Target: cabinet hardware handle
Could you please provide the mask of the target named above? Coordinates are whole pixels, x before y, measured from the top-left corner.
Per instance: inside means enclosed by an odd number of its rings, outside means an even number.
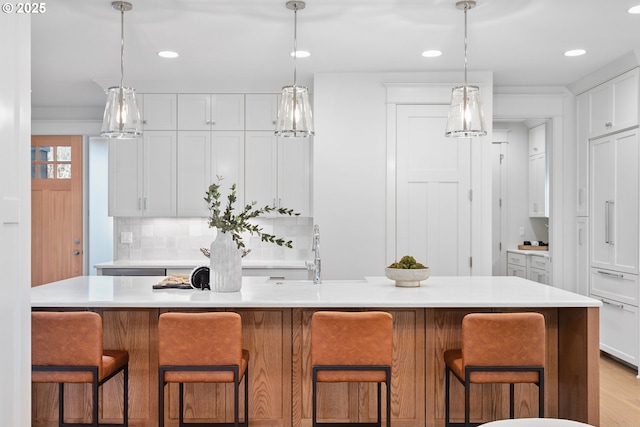
[[[211,120],[210,123],[212,125],[216,125],[216,124],[215,120]]]
[[[616,308],[622,309],[624,308],[624,304],[614,303],[604,299],[599,298],[599,300],[603,302],[605,304],[610,305]]]
[[[584,188],[580,188],[578,191],[578,204],[580,208],[584,205],[584,196],[585,192]]]
[[[147,124],[147,120],[146,119],[142,121],[143,124]]]
[[[282,203],[281,198],[278,198],[278,207],[279,209],[282,205]]]
[[[613,210],[615,206],[615,202],[611,200],[605,202],[606,209],[605,216],[605,222],[606,226],[605,233],[605,242],[611,245],[615,244],[614,240],[612,239],[614,222]]]
[[[144,201],[144,210],[147,210],[147,199],[145,196]]]
[[[610,237],[610,244],[613,245],[615,244],[615,229],[616,225],[615,218],[615,201],[611,200],[613,201],[610,201],[610,206],[611,212],[609,216],[610,218],[610,229],[609,233]]]
[[[138,198],[138,210],[139,210],[143,209],[141,207],[141,198]]]
[[[604,239],[607,244],[609,243],[609,201],[605,201],[605,212],[604,210],[605,222],[604,226],[605,228],[604,230],[605,234]]]
[[[275,125],[277,124],[277,121],[276,120],[272,120],[272,124]]]
[[[619,273],[613,273],[605,271],[599,270],[597,270],[597,273],[602,275],[614,277],[622,279],[624,278],[624,275]]]
[[[606,128],[611,128],[612,126],[612,122],[606,122],[605,125]]]

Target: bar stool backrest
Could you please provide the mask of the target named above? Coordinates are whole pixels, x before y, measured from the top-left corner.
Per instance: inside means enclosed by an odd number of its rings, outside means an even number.
[[[223,366],[242,365],[242,324],[240,314],[228,312],[208,312],[206,313],[164,313],[160,315],[158,327],[159,343],[159,366],[196,366],[219,365]]]
[[[475,313],[464,316],[462,323],[462,356],[463,368],[467,366],[544,366],[546,354],[545,323],[543,314],[538,313]],[[473,372],[470,377],[470,382],[510,382],[508,377],[515,375],[501,372]],[[526,377],[529,376],[531,382],[537,382],[537,375],[534,371],[529,373],[518,373],[515,377],[520,377],[517,382],[528,382]]]
[[[323,311],[314,313],[311,323],[311,365],[392,365],[393,339],[393,320],[391,314],[384,312],[338,312]]]
[[[37,366],[98,366],[100,376],[102,376],[103,337],[102,328],[102,320],[99,314],[92,312],[32,312],[32,365]],[[53,371],[32,373],[38,376],[40,382],[46,382],[47,377],[55,383],[60,375],[64,375],[64,380],[68,382],[92,382],[92,373],[86,371],[68,372],[63,374]]]

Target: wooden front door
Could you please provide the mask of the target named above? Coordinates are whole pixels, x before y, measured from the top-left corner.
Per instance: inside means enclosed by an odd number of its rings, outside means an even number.
[[[81,275],[83,270],[82,265],[83,255],[82,228],[82,136],[33,136],[31,149],[32,235],[32,286],[38,285]]]

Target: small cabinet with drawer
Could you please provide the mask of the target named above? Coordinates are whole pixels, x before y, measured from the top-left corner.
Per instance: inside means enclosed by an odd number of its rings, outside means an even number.
[[[532,254],[524,252],[507,251],[507,275],[512,276],[516,276],[535,281],[544,284],[549,284],[549,257],[545,254]]]
[[[507,251],[507,274],[510,276],[515,276],[523,278],[527,278],[527,257],[525,254]]]

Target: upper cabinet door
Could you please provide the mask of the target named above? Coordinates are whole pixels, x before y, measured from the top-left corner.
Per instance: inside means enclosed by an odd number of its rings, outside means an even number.
[[[275,128],[277,118],[278,98],[278,94],[246,94],[246,130],[267,131],[273,131]]]
[[[211,96],[211,130],[244,130],[244,94],[215,94]]]
[[[592,138],[622,130],[634,126],[638,124],[638,82],[639,74],[638,67],[628,72],[600,85],[588,92],[590,100],[589,126],[589,137]]]
[[[244,130],[244,94],[178,94],[178,130]]]
[[[143,102],[142,115],[144,130],[176,130],[177,126],[177,94],[144,94],[142,98]]]
[[[577,128],[576,133],[577,172],[576,205],[576,216],[588,216],[589,196],[589,119],[589,100],[587,92],[576,97],[576,106]]]
[[[546,151],[546,122],[529,130],[529,155],[531,156],[547,152]]]
[[[211,94],[178,94],[178,130],[211,130]]]

